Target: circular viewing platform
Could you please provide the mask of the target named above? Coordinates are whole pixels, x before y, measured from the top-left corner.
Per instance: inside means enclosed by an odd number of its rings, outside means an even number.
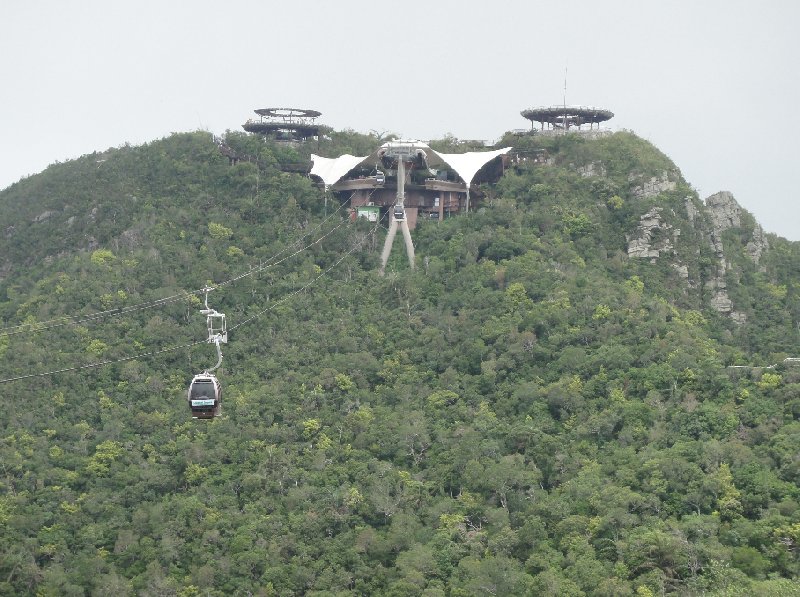
[[[243,129],[248,132],[272,136],[285,139],[300,140],[318,136],[325,127],[315,122],[316,118],[320,116],[321,112],[315,110],[295,108],[262,108],[253,111],[260,117],[258,120],[250,119],[243,125]]]
[[[613,117],[614,113],[609,110],[595,107],[581,106],[550,106],[548,107],[540,107],[523,110],[520,115],[531,121],[532,130],[535,122],[539,122],[541,130],[559,130],[564,131],[574,127],[580,128],[588,124],[590,130]]]

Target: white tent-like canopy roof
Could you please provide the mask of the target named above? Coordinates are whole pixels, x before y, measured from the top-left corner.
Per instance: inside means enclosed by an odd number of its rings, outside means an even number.
[[[445,163],[452,168],[465,183],[470,187],[475,176],[480,169],[491,160],[510,151],[511,147],[487,152],[469,152],[461,154],[450,154],[440,153],[430,149],[428,151],[434,153]]]
[[[327,158],[311,154],[311,158],[313,166],[309,174],[320,177],[327,188],[337,182],[351,170],[368,158],[349,155],[345,154],[336,158]]]
[[[417,141],[412,142],[402,141],[403,144],[413,143],[415,147],[422,149],[428,158],[428,163],[433,166],[444,164],[456,172],[469,188],[477,172],[486,164],[493,159],[510,151],[511,147],[487,152],[468,152],[461,154],[448,154],[436,152],[425,144]],[[336,158],[326,158],[312,154],[311,158],[313,165],[310,174],[319,177],[327,187],[333,185],[344,177],[348,172],[364,162],[377,162],[380,158],[382,151],[391,146],[391,142],[383,145],[369,156],[361,157],[346,154]]]

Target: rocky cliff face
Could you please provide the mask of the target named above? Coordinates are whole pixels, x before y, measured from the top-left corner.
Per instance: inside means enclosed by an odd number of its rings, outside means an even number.
[[[721,233],[730,228],[740,228],[742,224],[742,214],[746,213],[736,201],[732,194],[726,191],[721,191],[705,199],[706,210],[711,219],[712,227],[712,237],[715,248],[723,252]],[[763,252],[769,248],[769,243],[761,226],[756,223],[751,237],[745,246],[745,250],[754,262],[758,263]]]
[[[645,180],[639,180],[640,184],[632,189],[632,194],[638,198],[648,198],[656,196],[661,193],[675,190],[677,187],[677,180],[680,175],[676,172],[665,171],[659,176],[655,176]],[[632,182],[636,182],[640,177],[632,174],[628,179]]]
[[[630,164],[627,171],[620,172],[617,163],[600,160],[593,156],[570,164],[582,178],[596,179],[591,184],[601,188],[605,183],[612,189],[621,189],[627,200],[641,207],[638,223],[626,230],[627,254],[630,259],[642,259],[654,264],[668,264],[683,283],[687,294],[704,300],[709,306],[740,324],[747,321],[746,305],[735,305],[731,296],[741,295],[728,287],[737,283],[744,270],[763,269],[762,256],[770,248],[767,236],[751,215],[740,206],[730,192],[720,191],[702,201],[693,193],[683,179],[679,170],[665,158],[649,155],[646,161]]]
[[[732,267],[726,256],[722,235],[728,229],[742,227],[742,218],[744,211],[730,192],[721,191],[705,199],[705,211],[709,219],[711,226],[709,241],[717,260],[715,275],[706,284],[707,288],[714,293],[710,304],[720,312],[729,314],[735,321],[743,324],[746,320],[746,314],[736,311],[727,291],[726,272]],[[757,265],[762,255],[770,246],[762,228],[756,223],[752,233],[745,246],[745,251],[752,261]]]
[[[745,226],[746,220],[752,219],[736,201],[731,192],[723,191],[709,196],[699,208],[690,196],[685,200],[686,216],[690,225],[699,231],[713,253],[715,262],[710,275],[704,282],[705,289],[711,294],[710,305],[719,312],[728,315],[737,323],[744,323],[747,318],[745,313],[738,311],[729,296],[726,275],[732,267],[724,246],[723,233],[730,229],[741,229],[744,233],[751,226]],[[679,253],[674,249],[681,230],[668,222],[669,216],[677,217],[677,213],[667,214],[663,207],[653,207],[641,216],[637,228],[628,237],[627,253],[630,258],[646,258],[654,262],[658,259],[666,258],[691,287],[695,281],[690,279],[687,266],[681,262]],[[769,248],[769,242],[761,226],[755,223],[745,240],[744,252],[757,266],[762,256]]]
[[[649,211],[640,217],[640,221],[635,232],[627,237],[628,245],[627,252],[629,257],[655,259],[664,254],[672,255],[673,251],[672,236],[672,226],[662,218],[663,207],[652,207]]]

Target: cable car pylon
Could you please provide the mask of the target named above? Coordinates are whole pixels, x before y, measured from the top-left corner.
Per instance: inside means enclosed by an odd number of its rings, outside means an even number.
[[[389,258],[398,226],[402,230],[409,262],[411,269],[414,269],[415,263],[415,257],[414,248],[408,224],[404,205],[405,197],[405,179],[406,177],[404,160],[402,155],[397,155],[397,191],[396,202],[393,209],[388,233],[381,256],[381,263],[379,273],[383,275]]]
[[[212,288],[207,286],[201,290],[205,293],[204,308],[200,310],[201,314],[206,315],[207,330],[208,332],[207,343],[213,343],[216,348],[218,359],[215,365],[194,376],[190,384],[187,397],[193,418],[200,419],[210,419],[221,415],[221,384],[217,378],[212,372],[220,367],[223,358],[220,344],[228,342],[225,314],[216,311],[208,305],[208,295]]]

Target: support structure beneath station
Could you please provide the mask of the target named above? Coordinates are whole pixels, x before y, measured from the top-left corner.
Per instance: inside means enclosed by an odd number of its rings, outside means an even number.
[[[397,167],[398,184],[397,191],[397,200],[394,208],[391,213],[391,219],[389,229],[381,256],[381,263],[379,271],[382,276],[390,255],[394,240],[398,227],[402,230],[403,235],[410,267],[414,270],[415,264],[415,255],[414,248],[405,212],[404,202],[405,200],[404,184],[405,180],[405,164],[402,158],[398,158]]]

